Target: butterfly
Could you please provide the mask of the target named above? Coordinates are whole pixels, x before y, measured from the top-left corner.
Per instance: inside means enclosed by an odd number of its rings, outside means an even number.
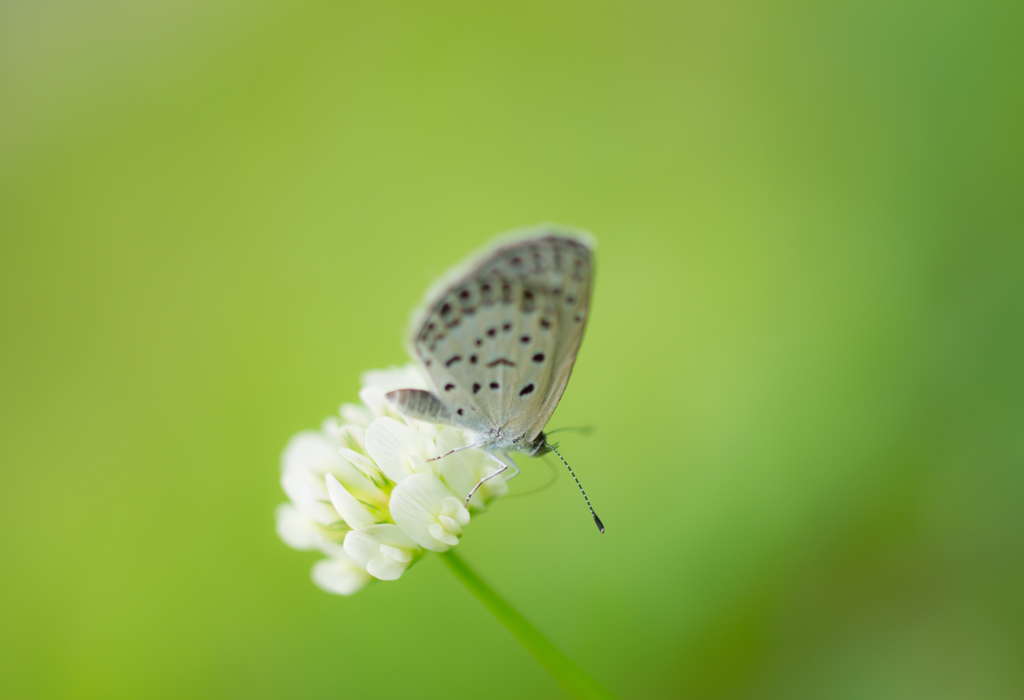
[[[482,448],[501,468],[478,483],[469,496],[486,480],[511,469],[513,478],[519,470],[507,454],[518,451],[534,457],[553,450],[580,485],[568,464],[549,442],[543,430],[566,389],[582,341],[588,317],[593,275],[594,239],[588,232],[547,224],[505,234],[452,270],[427,292],[423,305],[414,313],[409,351],[419,362],[436,390],[400,389],[385,395],[392,408],[408,418],[464,428],[473,436],[466,448]],[[584,492],[584,498],[601,533],[605,530]]]

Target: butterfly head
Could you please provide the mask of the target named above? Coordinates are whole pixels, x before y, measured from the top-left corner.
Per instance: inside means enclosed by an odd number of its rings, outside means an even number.
[[[541,431],[533,441],[525,447],[524,451],[531,457],[539,457],[550,451],[550,447],[547,442],[546,435]]]

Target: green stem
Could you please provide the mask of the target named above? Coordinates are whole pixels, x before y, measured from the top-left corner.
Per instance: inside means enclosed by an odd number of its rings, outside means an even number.
[[[570,696],[584,700],[600,699],[606,700],[612,697],[592,679],[561,652],[506,602],[470,568],[452,549],[439,555],[458,578],[526,648],[543,667],[548,671]]]

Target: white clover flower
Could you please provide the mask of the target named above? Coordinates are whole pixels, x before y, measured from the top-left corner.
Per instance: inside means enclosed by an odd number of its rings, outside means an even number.
[[[396,580],[427,551],[443,552],[457,545],[472,513],[484,511],[490,501],[508,494],[508,488],[503,475],[483,482],[465,507],[466,497],[481,479],[497,472],[497,466],[476,448],[449,453],[468,444],[462,430],[408,419],[392,411],[383,396],[396,388],[427,388],[427,379],[415,364],[368,372],[362,376],[361,403],[341,405],[339,417],[326,418],[319,431],[305,431],[294,436],[282,454],[281,484],[290,501],[277,507],[277,533],[286,544],[298,550],[318,550],[328,557],[313,565],[313,582],[328,592],[350,595],[374,579]]]
[[[338,556],[316,562],[311,573],[313,581],[325,591],[342,595],[350,595],[362,589],[371,579],[370,574],[361,566],[343,553]]]
[[[421,364],[364,373],[358,404],[345,404],[317,430],[297,434],[283,452],[281,482],[289,501],[276,509],[278,536],[295,549],[319,551],[325,555],[312,569],[313,582],[328,592],[350,596],[374,579],[395,580],[430,550],[528,649],[573,698],[601,699],[611,697],[540,634],[468,566],[455,550],[473,515],[485,510],[490,501],[508,494],[507,479],[519,472],[508,452],[537,456],[551,450],[569,467],[543,432],[565,388],[583,336],[590,298],[593,238],[583,231],[546,224],[506,234],[453,270],[431,288],[414,316],[408,346]],[[605,529],[580,485],[580,491],[601,534]]]

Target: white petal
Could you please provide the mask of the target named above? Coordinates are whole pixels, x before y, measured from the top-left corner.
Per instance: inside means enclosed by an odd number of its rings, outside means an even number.
[[[291,470],[282,474],[281,481],[282,488],[294,504],[306,515],[322,525],[330,525],[335,523],[339,520],[338,515],[329,502],[323,477],[313,472],[297,470]]]
[[[442,509],[442,517],[446,517],[453,520],[459,525],[464,525],[468,524],[470,517],[461,500],[454,497],[449,497],[444,499]],[[452,529],[447,527],[447,522],[445,528]]]
[[[294,470],[326,472],[333,466],[340,464],[342,460],[337,454],[337,447],[320,432],[312,431],[304,431],[295,435],[289,442],[282,454],[281,463],[283,473]]]
[[[375,416],[364,406],[357,404],[341,404],[339,411],[340,415],[347,428],[353,426],[357,426],[365,429],[371,423]]]
[[[383,389],[376,387],[363,387],[359,392],[359,399],[368,408],[370,413],[376,418],[386,415],[389,409],[385,396],[387,392]]]
[[[378,556],[368,562],[367,567],[367,571],[373,576],[381,580],[398,580],[408,567],[407,564],[388,559],[382,556]]]
[[[391,513],[396,523],[421,546],[428,550],[444,552],[459,541],[455,535],[445,530],[439,519],[445,506],[445,499],[450,498],[457,502],[457,498],[434,474],[417,474],[407,478],[393,490],[391,500]],[[459,502],[460,512],[453,514],[453,519],[468,523],[469,515]]]
[[[386,392],[402,388],[423,389],[429,388],[425,375],[415,363],[409,363],[400,367],[393,367],[383,370],[369,370],[361,375],[361,385],[365,388],[373,388],[380,389]]]
[[[336,416],[329,416],[322,421],[321,426],[321,432],[331,440],[340,445],[344,446],[348,444],[348,437],[343,426]]]
[[[338,513],[350,527],[356,530],[368,527],[375,524],[376,520],[367,507],[361,503],[345,489],[332,474],[326,474],[326,486],[331,502]]]
[[[346,424],[345,429],[352,441],[358,449],[365,451],[365,437],[366,427],[358,426],[351,424]]]
[[[340,448],[339,453],[365,476],[375,482],[383,477],[382,473],[374,463],[370,459],[359,453],[353,450],[345,448]]]
[[[439,434],[437,440],[437,447],[440,454],[444,454],[452,450],[467,444],[462,432],[457,428],[446,426]]]
[[[343,595],[351,595],[364,587],[372,578],[368,573],[343,554],[339,557],[321,560],[315,563],[312,570],[312,579],[319,587],[328,592]]]
[[[428,534],[438,542],[451,546],[458,544],[458,537],[451,533],[447,532],[442,524],[438,522],[436,522],[428,527]]]
[[[415,429],[389,417],[382,417],[375,420],[366,431],[366,449],[370,456],[381,470],[393,481],[398,483],[415,473],[430,470],[425,458],[433,457],[436,449],[428,437]]]
[[[412,560],[412,554],[410,551],[393,546],[392,545],[382,544],[380,547],[380,552],[389,558],[399,562],[409,564]]]
[[[296,506],[290,503],[285,503],[278,506],[275,512],[277,534],[289,546],[298,550],[310,550],[319,548],[322,539],[313,519],[299,510]]]
[[[442,526],[444,530],[455,536],[458,536],[462,534],[462,529],[460,524],[454,519],[445,515],[440,515],[438,518],[438,523]]]
[[[385,580],[393,580],[399,578],[421,550],[413,540],[395,524],[380,524],[361,530],[349,532],[346,536],[344,545],[345,551],[353,561],[366,568],[373,576]]]

